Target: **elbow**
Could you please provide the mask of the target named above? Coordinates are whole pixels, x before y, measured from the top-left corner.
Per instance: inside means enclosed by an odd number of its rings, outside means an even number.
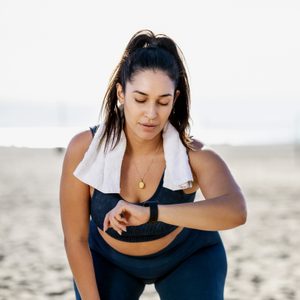
[[[238,226],[243,225],[247,222],[247,211],[243,211],[242,213],[241,211],[238,217]]]
[[[239,205],[235,215],[236,215],[235,220],[236,218],[236,226],[244,225],[247,221],[247,209],[244,198],[242,198],[241,202],[240,200],[240,205]]]
[[[238,211],[240,212],[236,212],[230,216],[230,221],[228,218],[228,226],[226,226],[226,229],[231,229],[245,224],[247,220],[247,215],[246,211]]]
[[[233,218],[234,227],[241,226],[239,225],[244,225],[247,221],[247,209],[245,200],[242,194],[240,194],[237,200],[234,204],[234,208],[232,210],[234,213],[232,218]]]

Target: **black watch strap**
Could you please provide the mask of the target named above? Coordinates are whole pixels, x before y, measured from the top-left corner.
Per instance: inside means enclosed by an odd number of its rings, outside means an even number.
[[[148,202],[150,203],[145,203],[145,205],[143,206],[150,207],[150,215],[149,219],[147,223],[150,223],[157,222],[158,218],[158,203],[154,202]]]

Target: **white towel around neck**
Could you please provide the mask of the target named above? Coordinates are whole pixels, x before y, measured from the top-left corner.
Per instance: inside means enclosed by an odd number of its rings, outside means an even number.
[[[121,167],[126,147],[126,137],[123,129],[122,131],[120,141],[114,149],[104,153],[104,142],[98,151],[97,148],[104,125],[100,124],[82,160],[78,165],[73,173],[79,180],[104,193],[120,193],[121,190],[120,185]],[[193,177],[186,149],[180,139],[179,134],[172,124],[167,122],[163,130],[163,147],[166,165],[163,183],[163,187],[173,190],[185,189],[192,186]]]

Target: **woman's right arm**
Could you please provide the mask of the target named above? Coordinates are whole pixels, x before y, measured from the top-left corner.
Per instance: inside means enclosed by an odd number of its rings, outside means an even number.
[[[88,244],[89,222],[90,218],[89,207],[89,186],[76,178],[73,174],[73,172],[83,157],[92,139],[91,131],[87,130],[74,136],[67,147],[63,163],[60,184],[60,203],[61,219],[64,236],[64,243],[67,256],[72,273],[81,296],[82,300],[99,300],[100,296],[97,287],[92,258]]]

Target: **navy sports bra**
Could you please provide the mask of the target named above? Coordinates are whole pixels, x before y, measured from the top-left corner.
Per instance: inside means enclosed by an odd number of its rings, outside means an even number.
[[[158,239],[166,235],[175,230],[177,226],[158,221],[154,223],[144,224],[137,226],[127,226],[127,232],[123,231],[121,236],[111,227],[107,229],[106,233],[118,240],[129,242],[140,242]],[[116,206],[118,201],[123,198],[117,193],[103,193],[95,188],[90,203],[90,210],[91,218],[98,227],[103,230],[103,222],[106,214]],[[195,198],[196,192],[190,194],[186,194],[181,190],[173,191],[164,187],[163,184],[164,172],[157,189],[150,199],[140,203],[133,203],[136,205],[143,205],[150,202],[155,202],[159,204],[167,204],[186,203],[193,202]],[[98,127],[96,126],[90,128],[93,135],[94,135]]]

